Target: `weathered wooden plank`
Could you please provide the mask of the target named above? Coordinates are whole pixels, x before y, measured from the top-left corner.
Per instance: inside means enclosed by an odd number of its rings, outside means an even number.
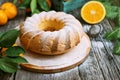
[[[104,80],[104,76],[103,76],[101,71],[99,67],[98,60],[97,62],[95,54],[99,54],[97,52],[96,53],[92,47],[91,52],[88,58],[83,64],[79,66],[79,72],[82,79],[83,80]],[[95,43],[95,41],[92,41],[92,46],[93,48],[93,43]]]
[[[1,75],[0,76],[0,80],[9,80],[9,79],[11,76],[11,74],[3,74]]]
[[[109,60],[105,57],[107,57],[105,48],[104,47],[103,43],[99,41],[96,41],[93,43],[94,47],[93,48],[96,54],[94,54],[96,58],[98,65],[99,63],[99,68],[100,68],[105,80],[112,80],[110,75],[109,75],[111,71],[110,69],[109,71],[109,67],[111,67],[107,65],[109,65]],[[95,46],[96,46],[96,47],[95,48]],[[111,74],[112,74],[112,73],[111,72]]]
[[[110,65],[109,66],[111,70],[111,72],[112,72],[114,73],[110,75],[113,75],[113,78],[116,79],[120,79],[120,75],[119,77],[120,73],[120,56],[113,54],[113,48],[114,44],[109,41],[110,42],[106,41],[103,37],[103,42],[105,45],[103,46],[108,47],[106,48],[110,50],[108,50],[109,52],[108,53],[112,52],[111,53],[111,54],[113,57],[113,59],[109,59],[109,57],[108,57]],[[110,27],[114,27],[115,24],[112,22],[110,22],[107,20],[103,22],[106,22],[102,24],[105,24],[103,26],[105,29],[106,27],[105,23],[106,24],[110,24]],[[107,29],[109,30],[106,30],[107,33],[110,29]],[[100,35],[103,36],[103,34]]]
[[[120,73],[119,72],[120,68],[119,70],[119,64],[117,64],[117,67],[115,63],[115,62],[116,61],[120,61],[118,55],[116,60],[114,61],[110,61],[108,57],[108,51],[111,52],[112,54],[112,48],[113,44],[110,42],[106,41],[105,40],[103,44],[103,40],[105,39],[101,40],[102,34],[99,34],[101,35],[96,38],[91,38],[92,48],[90,55],[86,61],[81,65],[79,67],[79,72],[77,67],[75,68],[64,72],[52,74],[47,74],[35,73],[22,70],[20,70],[16,73],[15,78],[14,76],[11,78],[9,79],[12,80],[13,78],[16,80],[31,80],[29,79],[34,80],[32,79],[37,80],[89,80],[87,79],[92,80],[118,80],[120,79],[119,76]],[[106,26],[110,27],[110,25],[106,24],[108,25],[104,25],[104,27]],[[105,47],[108,47],[106,48],[110,50],[107,51]],[[107,30],[111,28],[104,28]],[[107,32],[103,31],[101,32],[105,33]]]
[[[104,34],[110,30],[112,30],[112,27],[114,27],[114,23],[111,22],[113,21],[109,21],[105,19],[102,23],[98,24],[97,25],[103,28],[103,29],[99,35],[96,38],[92,37],[91,38],[92,48],[89,56],[85,62],[78,67],[76,67],[70,70],[58,73],[50,74],[35,73],[23,70],[18,70],[15,74],[9,75],[11,74],[5,74],[2,76],[0,76],[0,80],[120,80],[120,56],[116,55],[114,55],[112,51],[113,49],[114,43],[113,43],[110,41],[106,40],[103,38]],[[19,14],[15,19],[11,20],[5,25],[1,27],[0,28],[0,32],[10,29],[15,27],[20,24],[19,23],[23,21],[25,17],[24,12],[25,11],[19,11]],[[81,19],[79,15],[80,14],[79,11],[75,10],[73,14],[73,12],[69,12],[72,14],[78,19],[84,23]],[[91,25],[83,24],[85,32],[88,32],[90,29],[90,27],[94,27],[96,25]],[[0,4],[6,1],[9,1],[7,0],[2,0],[1,2],[0,0]]]
[[[114,55],[114,60],[113,58],[115,65],[116,63],[117,70],[118,70],[120,76],[120,74],[120,56],[118,55]],[[115,27],[115,24],[110,20],[109,22],[111,26],[111,27]],[[113,49],[110,45],[110,48],[109,46],[110,50],[114,50]],[[120,77],[119,75],[119,79]]]
[[[80,73],[81,77],[82,75],[82,80],[89,80],[87,79],[92,80],[118,80],[120,79],[119,74],[120,76],[120,71],[119,66],[120,68],[119,64],[120,65],[119,63],[120,61],[118,56],[117,55],[113,55],[112,53],[114,44],[112,42],[108,41],[103,38],[104,34],[110,30],[112,30],[112,29],[111,25],[112,24],[113,27],[114,24],[111,23],[110,25],[110,22],[109,24],[107,20],[105,20],[100,24],[97,25],[104,27],[103,28],[103,30],[100,35],[99,34],[97,38],[91,38],[92,48],[91,52],[89,57],[83,65],[80,65],[79,69]],[[89,25],[85,25],[85,27],[87,29],[86,31],[88,32],[91,29],[87,28],[86,27],[92,27]],[[93,63],[97,62],[96,63],[96,64]],[[91,25],[93,26],[95,25]]]
[[[15,80],[81,80],[81,78],[79,76],[78,71],[78,67],[74,68],[70,70],[58,73],[49,74],[45,74],[32,72],[27,71],[23,70],[21,70],[17,71],[15,78]]]

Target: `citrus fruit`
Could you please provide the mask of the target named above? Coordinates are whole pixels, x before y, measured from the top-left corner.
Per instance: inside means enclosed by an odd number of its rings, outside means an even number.
[[[0,25],[3,25],[7,23],[8,19],[7,15],[1,10],[0,11]]]
[[[7,3],[3,3],[1,7],[3,11],[4,11],[8,18],[9,19],[13,19],[17,14],[17,8],[16,7],[13,3],[9,2],[5,2]]]
[[[86,3],[81,9],[81,16],[84,21],[90,24],[95,24],[101,22],[104,18],[106,14],[106,11],[102,3],[98,1],[90,1]]]

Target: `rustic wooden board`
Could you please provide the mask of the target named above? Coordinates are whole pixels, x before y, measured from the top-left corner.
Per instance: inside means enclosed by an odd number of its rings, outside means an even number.
[[[25,70],[19,70],[15,73],[11,75],[12,74],[8,74],[4,73],[3,75],[0,75],[0,80],[120,80],[120,56],[118,55],[114,55],[112,51],[113,51],[113,49],[114,43],[110,41],[104,39],[103,37],[105,33],[111,30],[115,27],[113,21],[107,20],[105,19],[104,21],[99,24],[95,24],[98,26],[101,26],[103,29],[101,33],[96,37],[90,37],[91,42],[91,46],[92,46],[90,54],[83,64],[80,65],[76,67],[69,70],[57,73],[50,74],[46,74],[40,73],[32,72]],[[1,27],[0,28],[0,32],[7,31],[5,30],[11,29],[15,27],[21,23],[26,18],[25,16],[25,12],[22,10],[21,12],[20,10],[18,16],[14,19],[13,20],[9,20],[9,22],[5,25]],[[79,12],[81,10],[77,9],[79,10],[74,10],[74,11],[70,13],[76,17],[76,18],[80,20],[82,24],[85,31],[85,32],[89,32],[89,27],[94,27],[94,25],[90,25],[83,22],[80,17]],[[7,1],[13,1],[11,0],[0,0],[0,4]],[[119,0],[117,0],[115,1],[119,3]]]
[[[24,70],[25,69],[31,71],[46,73],[60,72],[66,70],[70,69],[77,66],[83,62],[89,54],[91,46],[91,44],[89,38],[85,33],[83,37],[82,36],[81,42],[77,45],[79,46],[77,46],[68,52],[61,55],[52,56],[48,56],[40,55],[27,51],[26,50],[26,54],[24,56],[28,61],[30,63],[22,63],[21,66]],[[18,39],[17,44],[20,45],[20,41]]]

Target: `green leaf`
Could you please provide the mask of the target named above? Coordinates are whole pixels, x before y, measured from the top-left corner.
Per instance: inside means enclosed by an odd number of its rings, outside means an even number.
[[[25,58],[21,57],[12,58],[10,57],[2,57],[4,58],[0,58],[0,70],[1,70],[8,73],[13,73],[17,71],[18,68],[19,70],[19,65],[17,64],[22,63],[27,63],[27,60]]]
[[[13,29],[14,30],[9,30],[5,32],[1,33],[0,34],[0,47],[6,47],[7,48],[12,46],[15,42],[19,34],[19,30]]]
[[[30,7],[33,14],[37,8],[37,0],[31,0]]]
[[[117,22],[118,24],[116,25],[120,26],[120,9],[119,7],[118,12]]]
[[[1,70],[8,73],[12,73],[16,72],[18,68],[18,64],[11,61],[10,59],[0,58],[0,70]]]
[[[48,3],[47,4],[46,0],[38,0],[38,3],[41,8],[46,11],[49,11],[50,9]]]
[[[32,15],[36,13],[38,13],[42,12],[37,9],[35,9],[33,13],[32,11]]]
[[[13,59],[12,58],[13,62],[18,63],[28,63],[28,62],[25,58],[21,57],[18,57]]]
[[[24,58],[19,56],[14,58],[8,57],[4,57],[5,59],[9,59],[11,61],[15,63],[28,63],[28,61]]]
[[[118,7],[116,6],[114,6],[107,2],[104,2],[103,5],[105,6],[106,12],[106,17],[110,19],[115,19],[117,17],[118,13],[117,9],[118,11]]]
[[[106,32],[105,38],[108,40],[114,40],[120,38],[119,34],[120,36],[120,28],[116,28],[116,29],[107,33]]]
[[[8,48],[5,53],[8,55],[6,56],[14,57],[18,57],[20,53],[25,54],[25,51],[22,47],[18,46],[15,46]]]
[[[31,0],[23,0],[21,4],[19,4],[19,8],[22,9],[26,9],[29,5]]]
[[[13,0],[13,3],[16,4],[18,0]]]
[[[113,50],[113,51],[115,54],[120,55],[120,42],[117,42]]]
[[[36,13],[40,13],[41,12],[37,9],[36,8],[34,12]]]

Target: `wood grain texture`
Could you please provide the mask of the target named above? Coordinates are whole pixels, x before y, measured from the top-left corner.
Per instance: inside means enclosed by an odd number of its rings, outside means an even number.
[[[92,46],[92,48],[89,56],[86,60],[85,62],[78,66],[74,68],[63,72],[50,74],[46,74],[31,72],[23,70],[22,69],[17,71],[16,73],[11,75],[9,74],[0,75],[0,80],[120,80],[120,56],[116,55],[113,54],[112,49],[113,51],[114,42],[109,41],[104,39],[103,37],[105,33],[112,29],[114,27],[114,23],[105,19],[104,21],[99,24],[95,24],[103,28],[100,34],[99,33],[97,37],[90,37],[91,42]],[[26,15],[20,12],[19,17],[17,17],[14,19],[8,22],[4,27],[0,27],[0,32],[2,32],[11,28],[16,27],[20,22],[24,20],[25,16]],[[84,21],[81,21],[83,25],[84,29],[86,33],[88,32],[90,27],[94,27],[96,25],[89,25],[84,23]],[[72,14],[77,17],[77,19],[81,20],[79,15],[79,11],[75,10],[74,12],[69,12]],[[8,1],[6,0],[1,0],[0,3],[0,4],[4,1]],[[115,0],[118,1],[120,0]],[[14,22],[14,26],[13,24]]]
[[[70,69],[79,65],[88,57],[91,47],[91,43],[89,37],[84,33],[83,37],[81,39],[80,43],[75,47],[71,50],[70,51],[60,55],[50,56],[39,55],[28,51],[26,51],[26,55],[25,53],[24,58],[26,58],[29,63],[25,63],[21,64],[21,67],[24,69],[31,71],[45,73],[51,73],[64,71]],[[19,38],[16,42],[16,44],[21,46],[21,42],[20,44]]]

